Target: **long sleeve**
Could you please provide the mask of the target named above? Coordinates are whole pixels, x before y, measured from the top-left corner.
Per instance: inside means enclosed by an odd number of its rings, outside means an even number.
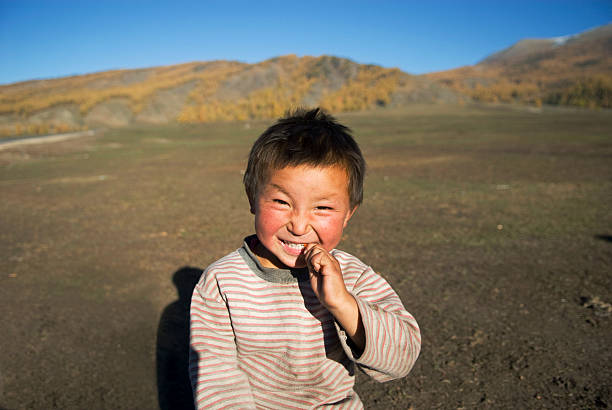
[[[228,408],[269,408],[273,409],[330,407],[337,408],[364,408],[354,389],[354,365],[358,366],[377,380],[383,381],[406,375],[419,353],[420,335],[416,323],[387,282],[355,257],[340,251],[333,253],[340,262],[347,287],[357,300],[366,332],[366,347],[359,357],[348,347],[346,336],[332,316],[318,301],[306,277],[301,281],[300,272],[262,268],[246,243],[244,247],[211,264],[193,291],[191,307],[190,376],[196,407],[209,409]]]
[[[202,278],[194,290],[190,311],[190,352],[189,371],[194,397],[195,404],[198,409],[231,408],[256,408],[247,377],[238,365],[234,335],[227,307],[220,295],[215,278],[210,272],[205,272]]]
[[[346,335],[339,328],[340,340],[347,355],[366,373],[376,380],[382,382],[402,377],[408,374],[412,368],[420,352],[421,340],[420,331],[415,319],[404,307],[399,297],[387,282],[366,265],[365,270],[361,269],[359,261],[349,255],[339,251],[336,256],[346,270],[345,281],[349,290],[357,301],[364,327],[366,338],[366,344],[363,352],[358,356],[351,348]]]

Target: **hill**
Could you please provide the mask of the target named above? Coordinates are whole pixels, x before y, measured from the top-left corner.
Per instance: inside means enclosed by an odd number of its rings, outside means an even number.
[[[492,102],[515,102],[539,105],[544,104],[555,104],[588,107],[601,107],[610,108],[612,103],[612,23],[575,35],[546,39],[528,39],[520,41],[512,46],[486,58],[476,65],[463,67],[447,71],[428,74],[424,76],[479,101]]]
[[[320,105],[335,113],[370,109],[377,107],[397,107],[416,102],[423,103],[441,102],[456,103],[469,100],[540,105],[546,104],[610,108],[612,95],[612,24],[578,34],[548,39],[525,39],[484,59],[476,65],[417,76],[407,74],[398,69],[359,64],[347,59],[330,56],[312,57],[282,56],[254,64],[231,61],[194,62],[185,64],[130,70],[118,70],[54,79],[30,81],[0,86],[0,137],[27,134],[42,134],[63,132],[102,126],[120,126],[145,123],[156,124],[175,122],[194,123],[272,118],[282,115],[288,108],[299,105]]]
[[[374,107],[398,106],[413,102],[457,102],[465,98],[442,85],[423,77],[409,75],[399,70],[372,65],[362,65],[346,59],[329,56],[313,57],[300,57],[289,55],[254,64],[228,61],[197,62],[170,66],[133,70],[118,70],[56,79],[32,81],[0,86],[0,135],[39,134],[66,131],[98,126],[119,126],[137,123],[164,123],[178,121],[187,123],[272,118],[283,114],[287,108],[298,105],[320,105],[333,112],[362,110]]]

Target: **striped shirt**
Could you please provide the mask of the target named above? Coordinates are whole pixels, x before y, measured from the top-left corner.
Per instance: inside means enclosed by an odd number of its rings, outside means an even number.
[[[203,274],[193,292],[190,315],[190,375],[196,408],[271,408],[275,409],[308,408],[364,408],[353,388],[355,364],[374,379],[381,382],[405,376],[411,369],[420,351],[420,331],[412,315],[406,311],[397,295],[385,280],[357,258],[341,250],[332,250],[332,255],[339,261],[347,289],[356,299],[365,329],[366,343],[364,351],[358,353],[345,333],[332,316],[320,303],[312,290],[306,269],[287,270],[264,268],[246,244],[255,237],[249,237],[242,247],[209,266]]]

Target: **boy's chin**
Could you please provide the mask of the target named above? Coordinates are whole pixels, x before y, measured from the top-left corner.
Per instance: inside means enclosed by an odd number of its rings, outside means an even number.
[[[296,262],[292,268],[299,269],[308,267],[307,266],[307,265],[301,256]]]
[[[295,256],[287,258],[286,254],[283,262],[287,268],[294,269],[300,269],[307,268],[307,265],[305,256],[303,252],[297,256]]]
[[[300,255],[300,256],[293,260],[289,260],[281,261],[281,262],[284,266],[284,268],[295,269],[306,268],[306,263],[303,255]]]
[[[267,255],[256,254],[264,267],[274,268],[279,269],[297,269],[306,268],[307,266],[304,255],[300,255],[297,257],[280,257],[268,251]]]

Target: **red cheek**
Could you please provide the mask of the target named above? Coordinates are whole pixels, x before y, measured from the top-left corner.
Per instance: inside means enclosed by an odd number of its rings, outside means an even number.
[[[320,238],[323,242],[324,248],[329,251],[338,245],[339,241],[340,241],[343,229],[343,219],[340,217],[330,217],[325,219],[319,223],[318,230]]]
[[[281,212],[273,210],[262,208],[256,215],[257,228],[267,233],[274,233],[284,225],[284,218]]]

